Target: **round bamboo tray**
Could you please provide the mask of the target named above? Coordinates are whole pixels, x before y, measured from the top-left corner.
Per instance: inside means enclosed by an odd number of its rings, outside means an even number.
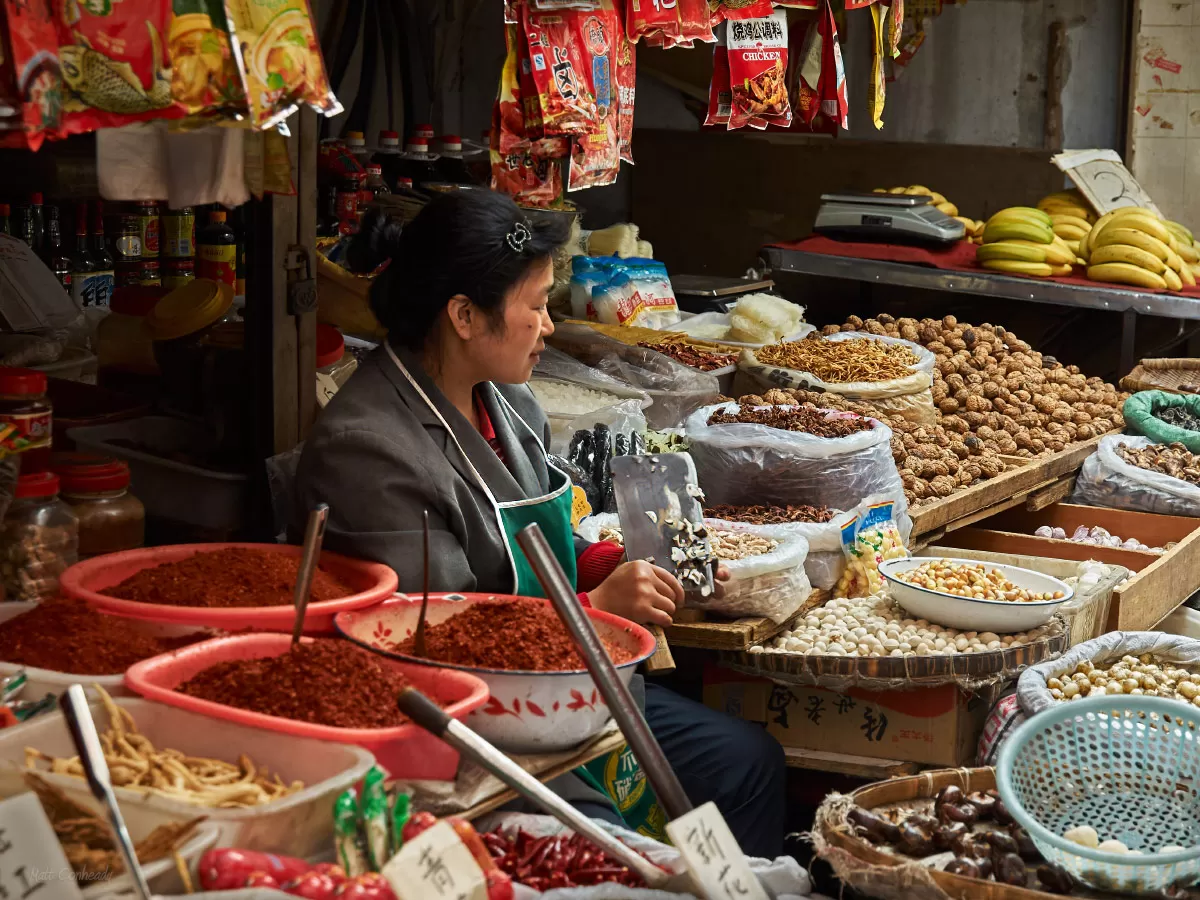
[[[1057,632],[1038,641],[1000,650],[957,654],[952,656],[854,657],[778,652],[721,651],[721,661],[743,672],[764,676],[777,681],[819,685],[824,682],[837,685],[886,682],[893,687],[926,686],[951,682],[977,682],[1015,674],[1029,666],[1058,657],[1066,648],[1069,634],[1060,620],[1056,619]]]
[[[1030,887],[1018,887],[947,873],[908,857],[892,854],[856,835],[845,816],[854,805],[869,810],[896,804],[916,805],[912,801],[931,799],[944,787],[955,784],[965,792],[992,790],[996,787],[993,768],[932,770],[913,776],[894,778],[863,787],[849,795],[832,794],[823,802],[816,815],[812,837],[817,854],[829,863],[840,880],[863,895],[890,900],[1049,900],[1055,896]],[[1078,897],[1102,896],[1079,888],[1071,896]],[[1036,885],[1035,865],[1030,865],[1030,884]]]
[[[1124,390],[1133,392],[1151,390],[1160,390],[1183,394],[1200,393],[1200,359],[1190,358],[1143,359],[1128,375],[1121,379],[1120,385]]]

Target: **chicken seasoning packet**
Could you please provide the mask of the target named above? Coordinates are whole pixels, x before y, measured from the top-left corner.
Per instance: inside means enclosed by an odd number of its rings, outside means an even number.
[[[58,45],[57,29],[49,0],[3,0],[0,53],[0,146],[37,150],[48,133],[52,135],[59,129],[63,94],[59,65],[53,51]]]
[[[174,100],[184,106],[190,115],[225,115],[239,118],[249,113],[240,73],[232,51],[222,0],[174,0],[168,42],[171,65],[171,93]]]
[[[155,118],[179,118],[187,111],[172,99],[171,75],[166,56],[166,41],[171,11],[169,0],[52,0],[59,28],[59,60],[64,86],[62,134],[73,134]]]
[[[238,65],[249,107],[251,123],[258,128],[269,128],[283,121],[304,102],[323,115],[336,115],[343,109],[330,89],[322,55],[306,0],[223,0],[233,52]]]
[[[732,129],[748,126],[764,130],[770,124],[785,128],[790,126],[792,117],[786,82],[788,63],[788,41],[786,11],[780,10],[764,18],[728,20],[727,36],[731,92],[731,109],[728,127]]]

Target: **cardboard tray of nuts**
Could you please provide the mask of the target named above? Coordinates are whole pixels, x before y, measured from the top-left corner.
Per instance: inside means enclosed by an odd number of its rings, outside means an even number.
[[[1105,896],[1059,880],[1056,873],[1044,869],[1026,834],[1015,833],[996,803],[994,770],[990,768],[936,770],[868,785],[848,795],[830,794],[818,810],[811,838],[818,856],[828,862],[841,882],[865,896],[893,900],[1046,900],[1056,896],[1100,897]],[[943,871],[957,857],[972,859],[963,842],[985,847],[990,833],[997,846],[1011,850],[1016,843],[1017,853],[983,853],[989,862],[1002,859],[1008,883]],[[915,824],[947,849],[930,848],[933,852],[920,857],[908,855],[883,837],[896,831],[865,828],[881,820],[901,827],[910,815]],[[949,816],[937,816],[935,798],[953,795],[980,802],[978,820],[960,829]],[[922,842],[920,834],[907,830],[904,836]],[[1054,888],[1047,891],[1045,877]]]

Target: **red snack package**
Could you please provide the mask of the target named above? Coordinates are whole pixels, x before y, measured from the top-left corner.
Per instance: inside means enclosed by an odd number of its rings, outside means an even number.
[[[820,0],[774,0],[776,7],[810,10],[815,10],[819,8]]]
[[[528,44],[523,27],[514,28],[517,58],[516,81],[513,92],[516,102],[522,113],[523,124],[516,132],[530,139],[538,139],[544,136],[544,125],[537,85],[533,77]]]
[[[582,28],[583,18],[592,14],[573,10],[551,13],[537,12],[526,7],[522,16],[534,83],[537,89],[545,135],[585,134],[594,129],[597,121],[597,104]]]
[[[707,0],[678,0],[678,9],[680,21],[680,28],[681,44],[691,45],[692,41],[700,41],[706,43],[712,43],[716,41]]]
[[[634,162],[631,149],[634,120],[636,85],[636,46],[626,38],[619,17],[616,58],[616,75],[618,124],[617,128],[620,158],[630,164]]]
[[[716,29],[717,42],[714,48],[713,71],[709,94],[709,108],[704,126],[728,126],[732,101],[730,81],[730,68],[728,50],[726,39],[727,24],[723,22]]]
[[[636,43],[640,38],[654,36],[656,42],[660,39],[664,41],[664,46],[675,46],[674,42],[682,37],[678,0],[626,0],[626,33],[629,41]]]
[[[171,74],[165,51],[172,4],[158,0],[122,0],[118,2],[79,3],[74,0],[51,0],[59,31],[59,57],[65,88],[62,129],[67,134],[87,132],[102,127],[114,127],[151,118],[175,118],[185,115],[185,108],[171,99]]]
[[[63,91],[61,75],[54,52],[58,45],[57,31],[49,0],[3,0],[2,51],[0,56],[0,105],[6,107],[0,119],[0,132],[8,132],[0,141],[0,145],[38,150],[46,134],[54,135],[59,128]]]
[[[579,30],[588,54],[597,107],[597,121],[595,129],[589,134],[578,136],[572,141],[567,190],[572,191],[615,183],[620,170],[619,103],[618,88],[615,73],[619,31],[616,13],[609,4],[607,8],[585,16]]]
[[[792,120],[786,80],[788,47],[786,12],[781,10],[763,18],[731,20],[727,23],[727,35],[732,105],[728,126],[730,130],[747,126],[761,129],[772,123],[787,128]]]
[[[714,25],[721,21],[744,20],[754,18],[764,18],[772,15],[773,7],[772,0],[718,0],[710,0],[710,8],[712,12],[711,20]]]
[[[844,0],[845,5],[845,9],[850,10],[865,8],[874,4],[878,0]]]
[[[572,139],[567,191],[571,192],[614,183],[618,178],[620,166],[619,138],[615,124],[610,118],[600,124],[600,130],[591,134],[578,136]]]
[[[563,189],[559,159],[568,152],[563,139],[546,139],[532,143],[526,142],[504,153],[495,148],[491,150],[492,189],[509,195],[521,205],[544,208],[552,206],[562,199]]]
[[[822,34],[822,60],[820,88],[821,110],[824,115],[843,129],[848,129],[848,103],[844,67],[839,44],[837,28],[829,0],[825,0],[824,10],[818,15]]]

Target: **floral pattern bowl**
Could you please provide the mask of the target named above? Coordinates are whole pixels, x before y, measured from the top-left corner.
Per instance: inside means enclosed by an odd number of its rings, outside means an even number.
[[[577,747],[601,732],[612,717],[588,670],[548,671],[505,670],[441,663],[401,653],[393,649],[414,633],[421,610],[421,598],[399,595],[371,608],[340,613],[335,618],[335,627],[345,637],[385,657],[406,662],[455,669],[475,675],[486,683],[490,692],[489,700],[470,714],[464,723],[501,750],[516,753],[548,753]],[[634,658],[617,666],[618,675],[628,685],[638,665],[653,653],[657,644],[651,632],[627,620],[597,609],[584,609],[602,640],[632,652]],[[439,624],[481,600],[496,598],[492,594],[429,594],[427,627]]]

